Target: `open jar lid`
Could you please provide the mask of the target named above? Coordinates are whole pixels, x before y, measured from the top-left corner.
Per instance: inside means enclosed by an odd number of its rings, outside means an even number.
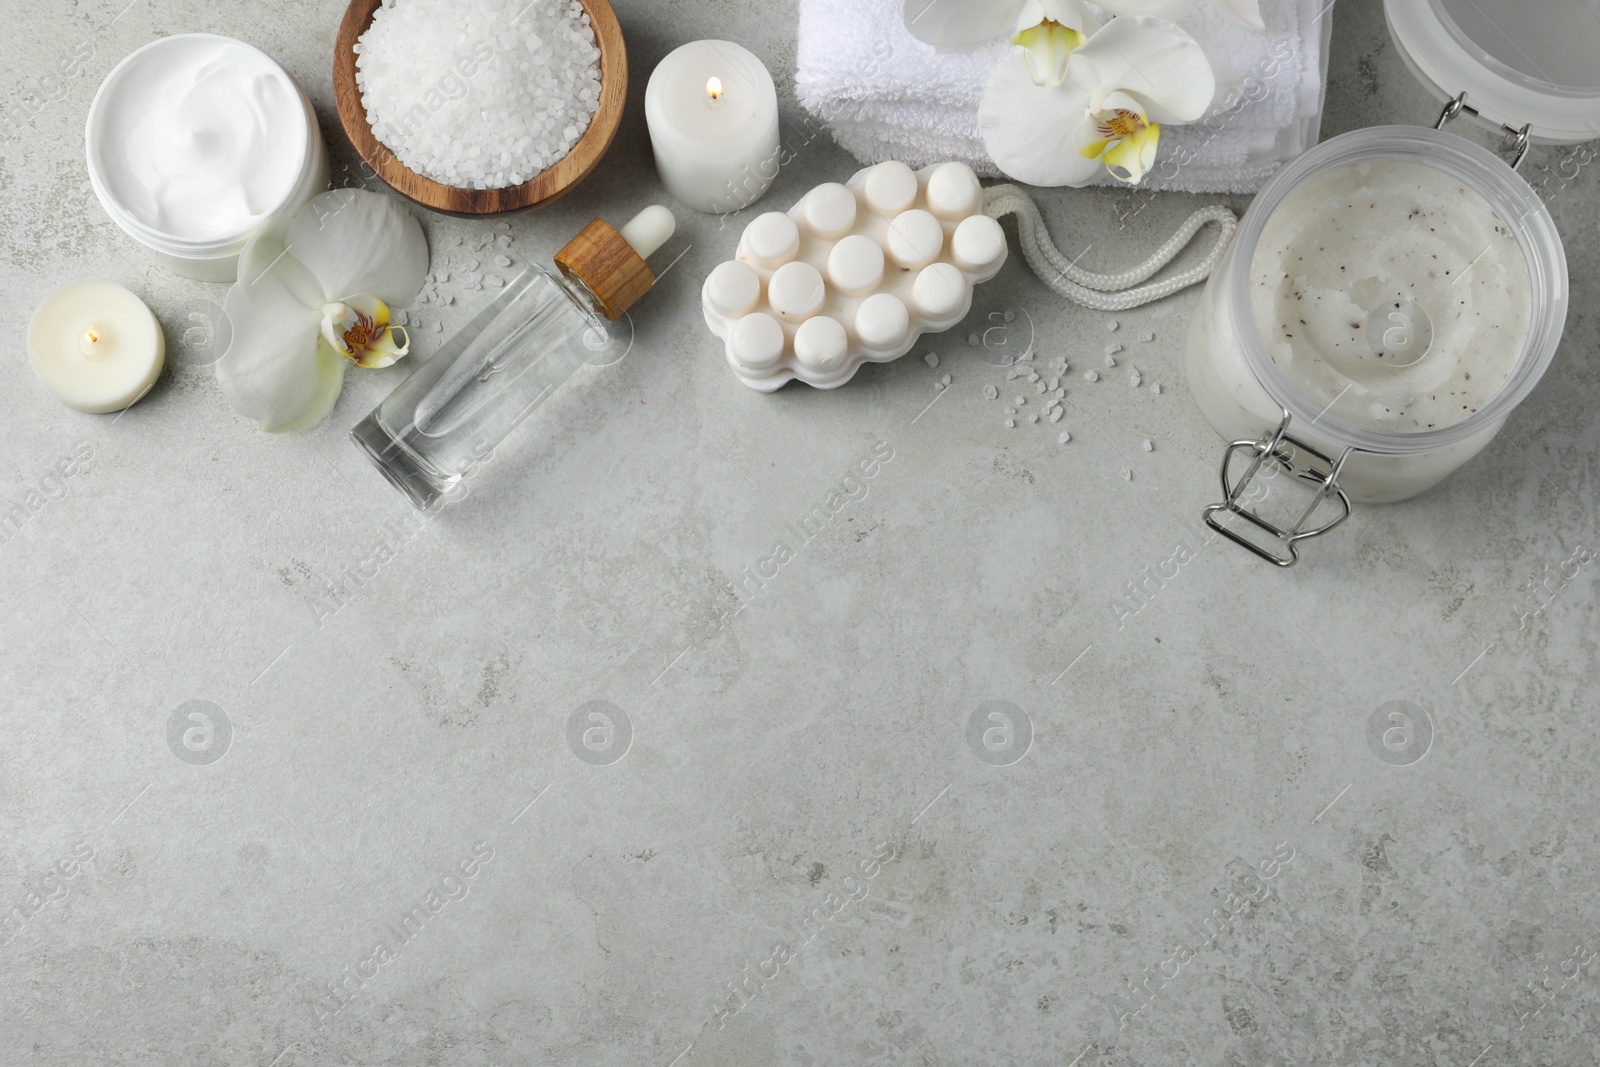
[[[1385,0],[1384,8],[1390,32],[1401,55],[1418,79],[1443,101],[1467,93],[1467,103],[1483,124],[1519,130],[1528,125],[1533,139],[1551,143],[1574,143],[1600,138],[1600,11],[1586,0],[1392,0]]]

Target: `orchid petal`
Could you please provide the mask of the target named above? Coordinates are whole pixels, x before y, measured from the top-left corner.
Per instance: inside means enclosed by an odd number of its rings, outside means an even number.
[[[1049,88],[1061,85],[1065,80],[1072,51],[1083,44],[1085,39],[1082,33],[1052,21],[1048,21],[1019,32],[1011,42],[1024,47],[1023,58],[1031,78],[1038,85]]]
[[[1138,116],[1141,121],[1148,123],[1150,119],[1146,106],[1142,101],[1127,93],[1119,91],[1114,91],[1106,95],[1100,106],[1100,111],[1104,113],[1116,111],[1128,111]]]
[[[1048,20],[1077,31],[1085,38],[1101,27],[1099,20],[1076,0],[1026,0],[1018,16],[1016,28],[1021,31]]]
[[[327,305],[322,311],[321,336],[324,343],[357,366],[368,369],[390,366],[409,352],[409,335],[399,327],[391,326],[391,311],[382,300],[369,294],[361,294]],[[404,345],[395,340],[397,329],[405,340]]]
[[[252,236],[241,253],[237,270],[238,283],[252,285],[269,272],[275,275],[304,307],[311,310],[320,307],[325,301],[320,283],[287,249],[287,233],[292,219],[287,215],[280,215],[269,220]]]
[[[317,307],[352,293],[372,293],[393,306],[407,306],[423,288],[428,268],[428,245],[416,217],[393,197],[358,189],[341,189],[319,195],[295,213],[285,237],[290,253],[314,274],[323,291]]]
[[[1119,91],[1141,102],[1140,111],[1154,121],[1181,124],[1201,118],[1212,105],[1216,84],[1212,66],[1201,46],[1185,30],[1163,19],[1144,16],[1117,16],[1074,52],[1067,74],[1067,81],[1078,86],[1088,97],[1089,110],[1101,111],[1110,95]]]
[[[992,40],[1013,29],[1025,0],[905,0],[903,15],[905,26],[912,36],[944,52],[968,49]]]
[[[1265,26],[1258,0],[1212,0],[1215,6],[1249,28],[1256,30],[1264,30]]]
[[[1152,16],[1177,21],[1192,12],[1198,5],[1198,0],[1097,0],[1101,8],[1115,16]]]
[[[1137,184],[1153,164],[1159,139],[1159,124],[1140,129],[1104,153],[1102,160],[1113,177],[1130,184]]]
[[[246,275],[229,292],[223,304],[232,328],[232,342],[216,366],[217,381],[234,410],[261,423],[269,433],[308,429],[324,419],[341,392],[345,360],[330,353],[324,355],[318,342],[317,313],[307,307],[276,268],[259,271],[253,281]]]
[[[1037,0],[1043,15],[1038,21],[1061,22],[1062,26],[1076,30],[1087,37],[1101,26],[1101,21],[1077,0]],[[1018,20],[1018,29],[1026,29],[1027,9]]]
[[[410,341],[409,332],[399,325],[391,325],[365,347],[363,355],[355,361],[355,365],[364,369],[380,369],[390,366],[408,354],[410,349]],[[404,339],[397,341],[397,337]]]
[[[1076,143],[1088,113],[1088,94],[1070,79],[1056,88],[1036,85],[1020,56],[1002,62],[991,77],[979,104],[979,122],[988,154],[1005,174],[1019,181],[1040,186],[1084,185],[1094,180],[1102,170],[1097,160],[1087,159],[1068,147]]]

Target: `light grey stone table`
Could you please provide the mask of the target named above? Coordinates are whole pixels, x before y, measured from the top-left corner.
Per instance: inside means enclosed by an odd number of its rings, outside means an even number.
[[[1596,256],[1600,177],[1554,149],[1530,158],[1568,243],[1574,297],[1565,346],[1542,384],[1485,454],[1420,500],[1365,510],[1281,574],[1204,535],[1198,513],[1214,497],[1219,443],[1188,398],[1179,349],[1192,292],[1118,318],[1148,389],[1073,380],[1066,427],[1003,426],[997,349],[1026,345],[1092,365],[1106,343],[1106,317],[1061,304],[1016,259],[979,296],[969,323],[925,346],[943,359],[869,367],[845,389],[757,394],[734,379],[700,317],[699,282],[732,248],[737,229],[681,210],[675,265],[635,311],[630,356],[566,390],[499,451],[461,507],[418,521],[345,436],[405,371],[354,373],[333,416],[310,434],[271,438],[233,414],[213,381],[209,337],[223,291],[150,266],[96,206],[82,167],[81,127],[93,90],[114,61],[156,35],[203,29],[244,37],[285,63],[313,95],[344,183],[360,178],[330,105],[336,0],[65,0],[10,9],[1,50],[8,103],[30,112],[0,157],[0,276],[7,302],[0,367],[0,511],[22,503],[27,519],[0,544],[0,908],[0,1063],[9,1064],[654,1064],[660,1067],[785,1064],[1588,1064],[1596,1061],[1597,865],[1595,568],[1571,562],[1600,547]],[[761,208],[780,207],[856,166],[792,102],[794,3],[621,0],[634,77],[628,118],[602,170],[565,202],[511,224],[511,257],[541,262],[595,214],[618,222],[660,198],[641,119],[645,74],[677,42],[712,35],[745,41],[775,71],[792,159]],[[61,408],[34,382],[21,346],[27,312],[54,287],[85,276],[115,279],[148,298],[173,344],[157,390],[120,418]],[[1326,133],[1436,114],[1387,39],[1378,0],[1343,0],[1336,9]],[[1105,269],[1140,257],[1206,198],[1161,196],[1126,224],[1134,193],[1057,190],[1040,197],[1056,237]],[[436,260],[498,234],[489,224],[425,218]],[[1409,701],[1412,755],[1394,755],[1370,732],[1388,701]],[[424,354],[484,296],[419,309]],[[37,85],[63,54],[92,51],[77,77]]]

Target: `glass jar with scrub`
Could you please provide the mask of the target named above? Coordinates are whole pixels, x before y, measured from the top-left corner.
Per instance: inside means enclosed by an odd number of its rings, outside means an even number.
[[[214,282],[235,281],[239,255],[248,239],[266,218],[298,208],[329,185],[329,163],[319,125],[307,95],[279,64],[249,44],[217,34],[183,34],[156,40],[125,57],[103,81],[90,108],[86,128],[87,165],[91,184],[103,208],[119,227],[169,269],[185,277]]]
[[[1568,305],[1568,274],[1562,240],[1541,197],[1516,170],[1531,141],[1574,143],[1600,136],[1600,74],[1577,48],[1600,47],[1600,21],[1574,0],[1556,5],[1573,26],[1566,38],[1514,12],[1513,0],[1385,0],[1389,26],[1410,67],[1447,103],[1435,129],[1391,125],[1358,130],[1328,140],[1281,169],[1260,191],[1192,313],[1185,349],[1191,391],[1204,416],[1228,443],[1222,460],[1222,502],[1206,509],[1206,523],[1279,567],[1295,563],[1299,541],[1325,533],[1348,517],[1351,505],[1402,501],[1435,485],[1483,449],[1537,384],[1559,346]],[[1291,525],[1269,521],[1248,503],[1265,475],[1287,472],[1312,490],[1308,504]],[[1504,131],[1511,159],[1441,128],[1459,114]],[[1520,66],[1495,59],[1496,50],[1519,57]]]

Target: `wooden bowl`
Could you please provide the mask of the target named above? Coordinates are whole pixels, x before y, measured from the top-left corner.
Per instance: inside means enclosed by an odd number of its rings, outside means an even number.
[[[566,156],[523,185],[499,189],[481,190],[449,187],[410,171],[372,132],[357,85],[355,44],[366,31],[383,0],[350,0],[337,37],[333,73],[336,103],[344,130],[362,159],[395,191],[420,206],[446,214],[469,217],[531,210],[549,204],[569,192],[593,170],[609,147],[620,124],[626,98],[628,75],[626,50],[620,26],[608,0],[579,0],[590,18],[600,56],[600,99],[587,129]]]

